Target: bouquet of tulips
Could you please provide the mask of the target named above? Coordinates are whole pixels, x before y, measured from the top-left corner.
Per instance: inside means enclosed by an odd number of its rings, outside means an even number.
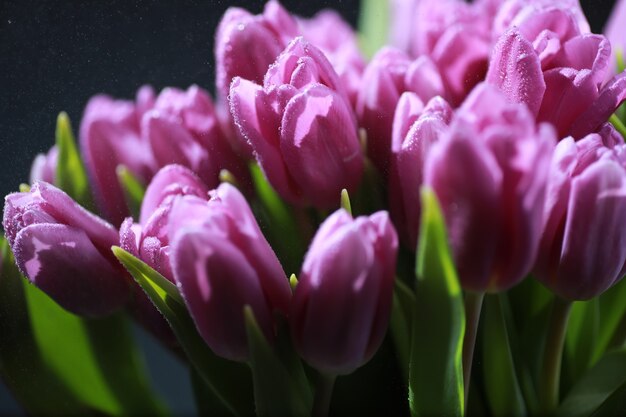
[[[259,16],[232,6],[223,16],[215,36],[216,98],[195,85],[186,90],[140,88],[134,102],[96,95],[85,108],[76,142],[66,113],[58,116],[55,146],[33,162],[30,182],[5,198],[0,283],[0,375],[24,408],[34,415],[166,415],[170,413],[151,388],[128,325],[138,323],[190,369],[199,414],[244,416],[405,415],[516,415],[599,416],[626,415],[626,280],[620,281],[626,272],[626,119],[626,74],[620,48],[626,46],[626,1],[619,2],[603,34],[593,34],[577,0],[365,0],[359,35],[336,13],[326,9],[308,20],[291,14],[276,0],[269,0]]]

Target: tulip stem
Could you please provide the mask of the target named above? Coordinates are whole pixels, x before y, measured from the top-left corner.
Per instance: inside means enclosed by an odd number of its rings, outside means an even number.
[[[328,416],[336,375],[329,375],[319,372],[317,381],[313,406],[312,417],[324,417]]]
[[[463,346],[463,362],[464,392],[465,404],[467,407],[467,402],[469,391],[473,358],[478,327],[484,296],[484,292],[475,292],[467,291],[464,300],[465,308],[465,313],[466,325]]]
[[[539,398],[541,410],[544,415],[548,415],[554,412],[559,403],[559,395],[562,353],[566,334],[567,326],[572,306],[572,302],[556,296],[553,302],[549,320],[542,366],[541,373],[541,379],[539,382]]]

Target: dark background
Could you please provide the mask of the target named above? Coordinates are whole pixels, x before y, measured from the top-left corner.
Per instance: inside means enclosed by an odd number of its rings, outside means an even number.
[[[76,133],[86,101],[94,94],[104,93],[121,98],[132,98],[140,85],[151,84],[158,91],[166,86],[187,87],[194,83],[211,91],[214,78],[213,37],[219,19],[228,6],[237,5],[259,14],[265,1],[221,1],[209,0],[155,1],[105,0],[75,1],[42,1],[0,0],[0,196],[17,190],[19,183],[27,182],[31,161],[37,153],[46,151],[53,144],[56,115],[61,111],[68,112]],[[185,370],[146,338],[142,338],[157,388],[181,414],[194,411]],[[323,7],[332,7],[340,11],[346,19],[356,25],[359,0],[327,1],[322,0],[292,1],[282,0],[288,10],[303,16],[310,16]],[[594,32],[600,32],[614,0],[587,0],[582,3]],[[0,381],[0,415],[18,410]]]

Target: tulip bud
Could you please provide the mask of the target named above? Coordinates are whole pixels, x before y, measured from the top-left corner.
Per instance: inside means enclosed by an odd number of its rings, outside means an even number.
[[[230,100],[232,113],[240,131],[254,149],[256,157],[268,180],[283,198],[292,203],[300,205],[313,205],[319,208],[329,208],[337,205],[340,192],[344,188],[353,193],[360,182],[363,169],[363,160],[358,139],[355,118],[349,105],[349,100],[334,70],[321,51],[301,38],[296,38],[279,57],[266,74],[263,87],[245,79],[235,78],[231,86]]]
[[[445,132],[452,116],[452,110],[447,102],[440,97],[435,97],[424,107],[418,96],[413,93],[406,92],[401,96],[396,109],[393,126],[391,163],[389,181],[389,197],[391,216],[403,242],[409,249],[415,250],[419,231],[419,225],[421,218],[421,211],[420,188],[423,182],[423,167],[431,147]]]
[[[123,306],[128,300],[130,293],[129,280],[110,250],[111,246],[118,243],[117,232],[114,227],[82,208],[61,190],[44,182],[36,182],[28,193],[12,193],[5,198],[3,227],[19,268],[27,278],[64,308],[76,314],[92,317],[107,315]]]
[[[178,164],[191,169],[210,189],[219,185],[219,174],[222,169],[227,169],[239,178],[244,179],[247,174],[247,168],[234,153],[223,134],[217,119],[211,98],[208,93],[193,85],[186,92],[173,88],[166,88],[159,95],[152,109],[142,117],[141,128],[143,137],[150,145],[157,166],[161,167],[171,164]]]
[[[547,198],[544,211],[545,217],[538,258],[535,267],[535,274],[539,280],[561,297],[573,300],[585,300],[597,296],[619,281],[626,272],[626,144],[607,147],[607,139],[597,134],[590,134],[576,143],[570,136],[557,144],[551,167]]]
[[[94,96],[87,104],[80,127],[80,141],[82,157],[88,174],[95,201],[103,216],[118,226],[129,213],[123,193],[115,172],[119,164],[126,166],[134,176],[147,183],[157,169],[149,143],[143,139],[140,130],[140,122],[143,115],[154,103],[154,94],[151,88],[144,87],[138,91],[136,102],[115,100],[107,96]]]
[[[554,143],[554,132],[549,125],[543,124],[536,127],[534,119],[525,106],[507,103],[505,96],[489,84],[482,84],[475,89],[457,112],[447,133],[431,149],[424,168],[424,183],[434,190],[440,202],[447,226],[452,251],[462,285],[465,289],[482,292],[506,290],[525,277],[534,263],[541,231],[543,205],[550,160]]]
[[[243,306],[250,306],[261,329],[269,341],[273,340],[275,332],[274,313],[279,312],[287,316],[291,295],[290,285],[276,256],[262,234],[246,201],[236,188],[224,182],[213,192],[209,202],[194,196],[184,196],[175,200],[170,216],[169,238],[171,246],[170,257],[175,279],[199,332],[211,349],[220,356],[234,360],[246,360],[248,351],[243,312]]]
[[[36,181],[42,181],[54,184],[55,182],[58,157],[58,147],[55,145],[50,148],[47,154],[38,154],[34,160],[31,167],[29,183],[34,183]]]
[[[320,371],[331,374],[347,374],[366,363],[374,354],[382,342],[388,325],[391,309],[398,242],[396,233],[386,212],[379,212],[367,217],[352,218],[345,210],[339,210],[324,221],[316,234],[306,255],[293,300],[290,320],[292,336],[296,349],[309,364]]]
[[[147,188],[141,207],[139,223],[133,223],[133,219],[129,217],[123,223],[120,229],[120,246],[128,252],[141,259],[168,279],[174,282],[169,260],[169,248],[168,225],[169,217],[174,199],[178,196],[187,195],[192,195],[202,198],[208,198],[208,189],[192,171],[180,165],[167,165],[156,174]]]
[[[365,70],[356,103],[356,111],[360,125],[367,131],[367,154],[384,177],[388,175],[391,144],[392,126],[395,109],[401,94],[406,91],[411,91],[417,94],[422,101],[426,101],[438,95],[445,96],[443,84],[437,69],[429,58],[421,57],[412,62],[404,52],[387,47],[380,50],[374,57]]]

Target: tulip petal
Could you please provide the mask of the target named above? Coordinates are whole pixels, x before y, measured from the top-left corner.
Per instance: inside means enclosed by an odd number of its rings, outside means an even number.
[[[58,224],[34,224],[23,229],[17,234],[13,247],[17,264],[21,271],[36,285],[63,307],[76,314],[92,317],[107,315],[122,307],[129,300],[130,290],[129,283],[120,277],[120,271],[115,270],[92,243],[83,231],[74,227]]]
[[[522,103],[526,104],[534,116],[538,113],[544,93],[546,88],[540,63],[532,45],[515,29],[511,29],[500,37],[494,48],[486,78],[487,82],[496,85],[506,96],[509,101]]]

